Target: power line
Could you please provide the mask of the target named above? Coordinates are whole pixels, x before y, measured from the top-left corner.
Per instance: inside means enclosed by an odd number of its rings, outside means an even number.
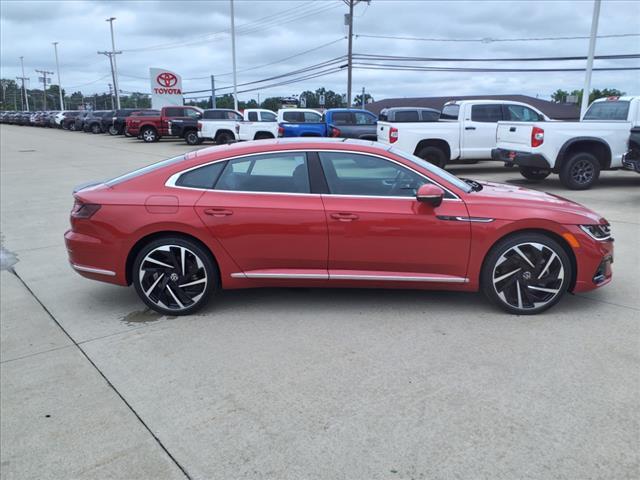
[[[535,61],[559,61],[582,60],[587,60],[586,56],[545,57],[525,57],[503,58],[451,58],[429,57],[419,57],[393,56],[369,54],[359,54],[353,53],[354,59],[371,60],[398,61],[409,61],[416,62],[420,61],[439,62],[490,62],[513,61],[520,61],[524,62]],[[594,57],[595,59],[610,60],[616,60],[640,58],[640,54],[616,54],[612,55],[599,55]]]
[[[494,73],[503,72],[517,73],[530,72],[584,72],[586,68],[492,68],[467,68],[445,67],[436,67],[407,65],[387,64],[365,63],[353,63],[358,69],[377,70],[419,71],[446,72],[496,72]],[[640,70],[640,67],[603,67],[592,69],[595,71],[627,71]]]
[[[503,38],[499,39],[488,37],[481,38],[463,39],[437,38],[410,37],[404,36],[378,35],[364,34],[356,34],[355,37],[401,40],[432,42],[473,42],[482,43],[505,42],[538,41],[574,40],[585,39],[589,39],[589,36],[572,36],[550,37],[513,38]],[[640,33],[626,33],[622,34],[599,35],[597,38],[614,38],[639,37]]]

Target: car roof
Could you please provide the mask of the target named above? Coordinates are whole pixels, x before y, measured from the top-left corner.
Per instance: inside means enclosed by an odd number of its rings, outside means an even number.
[[[271,151],[304,149],[305,150],[323,150],[339,147],[342,149],[358,151],[363,149],[372,151],[379,150],[389,151],[390,146],[376,142],[367,140],[336,138],[293,137],[289,138],[268,139],[256,141],[238,142],[225,145],[213,146],[192,152],[186,154],[185,159],[192,159],[205,157],[213,159],[253,153],[267,153]]]

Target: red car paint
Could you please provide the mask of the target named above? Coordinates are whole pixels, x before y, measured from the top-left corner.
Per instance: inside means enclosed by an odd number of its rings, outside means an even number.
[[[185,159],[112,186],[101,184],[75,192],[79,202],[102,205],[90,219],[71,217],[71,229],[64,234],[71,264],[82,276],[119,285],[131,284],[132,252],[153,235],[176,232],[193,237],[210,249],[219,268],[221,285],[225,289],[284,286],[409,288],[478,291],[482,263],[492,246],[510,233],[535,230],[546,232],[566,245],[577,242],[578,246],[569,247],[575,260],[575,280],[569,289],[575,292],[587,291],[611,282],[611,271],[607,265],[606,280],[596,285],[592,279],[603,258],[613,256],[613,241],[596,241],[584,232],[578,225],[607,223],[599,215],[578,204],[553,195],[509,185],[484,183],[481,191],[466,192],[426,169],[373,142],[318,140],[302,139],[294,142],[280,140],[252,142],[213,147],[186,154]],[[446,199],[436,207],[407,198],[341,196],[326,194],[284,194],[191,189],[164,185],[172,175],[202,164],[238,156],[290,150],[316,152],[335,150],[377,155],[392,160],[424,175],[456,195],[458,199]],[[446,221],[458,217],[494,220],[487,223],[471,221]],[[296,273],[300,278],[272,278]]]

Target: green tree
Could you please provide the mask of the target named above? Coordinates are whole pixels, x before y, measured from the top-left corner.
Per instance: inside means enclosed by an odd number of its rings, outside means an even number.
[[[592,90],[589,96],[589,104],[597,99],[602,98],[613,96],[622,96],[626,93],[614,88],[605,88],[601,90],[597,89]],[[580,105],[582,101],[583,91],[582,89],[574,89],[570,95],[574,95],[578,97],[578,105]]]
[[[551,99],[556,103],[562,103],[566,102],[566,99],[569,94],[566,90],[558,89],[551,95]]]
[[[354,97],[353,103],[354,107],[361,108],[362,106],[362,94],[359,94]],[[365,106],[367,105],[366,104],[374,101],[373,97],[369,94],[365,92],[364,98],[365,102]]]
[[[281,104],[282,98],[280,97],[269,97],[264,100],[261,105],[262,108],[274,111],[277,111],[280,107],[281,109]]]

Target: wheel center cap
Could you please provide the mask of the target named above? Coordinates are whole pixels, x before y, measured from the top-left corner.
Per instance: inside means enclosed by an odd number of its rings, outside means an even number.
[[[531,272],[529,271],[525,271],[522,276],[524,280],[530,280],[532,276]]]
[[[179,275],[176,273],[172,273],[170,276],[170,280],[174,282],[177,282],[179,278]]]

